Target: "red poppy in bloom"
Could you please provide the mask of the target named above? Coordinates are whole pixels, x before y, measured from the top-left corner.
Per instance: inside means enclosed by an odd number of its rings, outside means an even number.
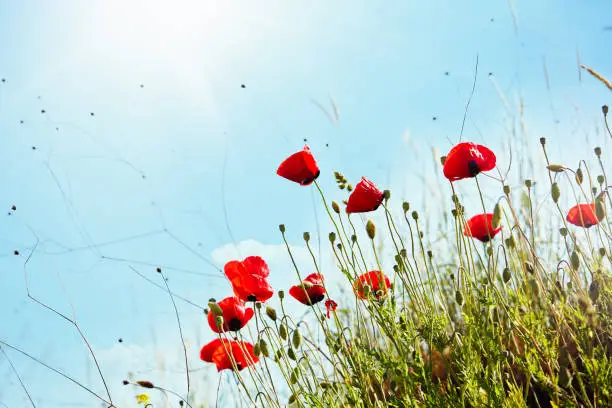
[[[228,297],[217,303],[223,312],[223,326],[220,331],[216,324],[214,311],[210,310],[207,317],[209,325],[214,332],[237,331],[244,327],[253,316],[254,312],[252,308],[246,307],[244,301],[237,297]]]
[[[307,305],[313,305],[323,300],[325,296],[325,289],[323,286],[323,275],[316,273],[314,273],[307,276],[300,285],[290,287],[289,294],[301,303]]]
[[[300,184],[301,185],[309,185],[319,176],[320,171],[314,158],[308,146],[306,144],[302,151],[293,154],[283,161],[277,169],[277,174],[282,177]]]
[[[201,349],[200,356],[201,360],[215,364],[219,372],[225,369],[233,369],[232,357],[239,371],[259,361],[258,357],[254,353],[254,349],[253,345],[247,342],[232,341],[224,339],[222,340],[217,338],[207,344]]]
[[[484,214],[479,214],[474,216],[468,220],[464,228],[463,234],[477,239],[483,242],[487,242],[495,236],[501,230],[501,226],[494,229],[492,223],[493,217],[493,213],[488,213]]]
[[[479,172],[492,170],[496,164],[496,156],[491,150],[484,146],[468,142],[464,142],[458,144],[452,148],[446,157],[443,167],[443,173],[448,180],[454,181],[466,178],[475,177]]]
[[[241,261],[231,261],[226,264],[224,268],[225,274],[231,282],[235,295],[245,301],[265,301],[272,297],[273,293],[272,288],[267,280],[269,273],[269,269],[263,258],[256,256],[250,256]]]
[[[389,278],[380,271],[370,271],[358,277],[354,284],[354,288],[355,292],[360,298],[365,299],[369,298],[368,297],[364,287],[369,286],[371,294],[377,299],[378,299],[386,294],[387,290],[391,285]]]
[[[331,316],[331,312],[335,311],[337,309],[338,305],[335,301],[331,299],[327,299],[325,302],[326,309],[327,313],[327,318],[329,319]]]
[[[346,213],[359,213],[373,211],[377,209],[383,200],[383,192],[372,182],[363,177],[362,177],[361,181],[357,183],[353,191],[349,197],[346,209]]]
[[[580,227],[589,228],[594,225],[598,224],[602,220],[597,217],[596,212],[596,204],[579,204],[569,209],[566,219],[570,223]]]

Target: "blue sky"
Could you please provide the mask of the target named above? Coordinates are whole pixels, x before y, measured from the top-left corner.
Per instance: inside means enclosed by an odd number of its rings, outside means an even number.
[[[312,189],[297,186],[274,175],[278,163],[308,142],[322,167],[321,184],[335,200],[343,198],[333,186],[333,170],[339,170],[355,183],[363,174],[424,211],[426,200],[438,199],[423,188],[422,176],[430,184],[435,175],[432,147],[443,154],[458,141],[466,103],[472,86],[476,56],[479,60],[476,86],[462,138],[489,145],[499,152],[500,163],[507,166],[506,143],[513,140],[512,129],[535,147],[540,136],[547,135],[554,156],[575,162],[597,143],[610,147],[610,141],[602,136],[600,106],[611,101],[610,92],[585,72],[580,79],[577,59],[612,78],[611,32],[602,29],[612,23],[612,14],[607,0],[573,1],[366,1],[256,2],[175,0],[17,2],[0,0],[0,93],[0,207],[15,213],[0,218],[0,338],[71,374],[98,391],[103,391],[83,346],[71,326],[26,299],[23,262],[39,240],[28,265],[32,293],[67,314],[74,312],[101,360],[119,406],[134,405],[134,390],[119,385],[130,370],[183,389],[174,313],[166,294],[133,273],[130,265],[157,282],[155,265],[164,265],[172,289],[199,304],[231,294],[218,268],[234,256],[268,255],[276,288],[289,287],[294,277],[281,246],[277,225],[287,223],[290,239],[300,252],[302,230],[316,231],[316,217],[325,236],[327,227],[319,207],[315,217]],[[91,406],[92,400],[65,381],[15,353],[7,351],[39,406]],[[197,350],[212,337],[199,310],[180,304],[195,368],[200,368],[203,396],[217,379],[214,369],[197,363]],[[0,355],[0,402],[9,407],[24,406],[25,396],[5,359]],[[340,117],[334,124],[317,104],[331,112],[334,101]],[[523,100],[525,135],[520,130],[519,101]],[[156,369],[164,358],[167,371]]]

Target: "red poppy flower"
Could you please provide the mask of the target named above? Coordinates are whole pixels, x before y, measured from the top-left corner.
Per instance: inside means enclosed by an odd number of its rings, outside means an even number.
[[[225,274],[231,282],[235,295],[245,301],[265,301],[272,297],[273,291],[267,279],[269,273],[269,269],[263,258],[256,256],[250,256],[241,261],[231,261],[226,264],[224,268]]]
[[[479,214],[474,216],[468,220],[464,228],[463,234],[477,239],[483,242],[487,242],[495,236],[501,229],[501,225],[497,228],[493,228],[492,222],[493,216],[492,212],[485,214]]]
[[[293,154],[283,161],[277,169],[277,174],[282,177],[300,184],[301,185],[309,185],[319,176],[320,171],[314,158],[308,146],[306,144],[302,151]]]
[[[358,277],[354,284],[355,293],[362,299],[367,299],[368,297],[365,292],[365,287],[366,285],[370,287],[370,293],[377,299],[378,299],[386,294],[387,290],[391,285],[389,278],[380,271],[370,271]],[[382,290],[382,294],[378,292]]]
[[[253,316],[254,312],[252,308],[246,307],[244,301],[237,297],[228,297],[217,303],[223,312],[223,317],[224,323],[220,331],[216,324],[214,311],[210,310],[207,317],[209,325],[214,332],[237,331],[244,327]]]
[[[349,197],[346,210],[347,213],[359,213],[373,211],[377,209],[383,200],[383,192],[372,182],[363,177],[357,184]]]
[[[335,301],[331,299],[327,299],[325,302],[326,309],[327,313],[327,318],[329,319],[331,316],[331,312],[335,311],[337,309],[338,305]]]
[[[596,214],[596,204],[579,204],[569,209],[566,219],[570,223],[580,227],[589,228],[597,224],[601,221]]]
[[[484,146],[468,142],[464,142],[458,144],[452,148],[446,157],[443,168],[443,173],[448,180],[454,181],[466,178],[475,177],[479,172],[492,170],[496,164],[496,156],[491,150]]]
[[[254,353],[254,349],[253,345],[247,342],[223,340],[217,338],[207,344],[201,349],[200,356],[201,360],[215,364],[219,372],[225,369],[233,369],[232,358],[235,362],[238,370],[239,371],[259,361],[258,357]]]
[[[325,296],[325,289],[323,286],[323,275],[315,273],[309,275],[303,280],[301,285],[290,287],[289,294],[301,303],[307,305],[313,305],[323,300]]]

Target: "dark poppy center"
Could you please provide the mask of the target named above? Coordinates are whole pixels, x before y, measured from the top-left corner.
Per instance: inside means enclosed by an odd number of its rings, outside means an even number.
[[[236,317],[234,317],[228,321],[227,326],[230,331],[237,331],[241,329],[242,325],[242,323],[240,319]]]
[[[468,162],[468,169],[472,177],[476,176],[481,171],[478,165],[475,160],[472,160]]]
[[[256,295],[252,295],[252,294],[247,296],[247,301],[250,301],[255,302],[257,299]]]
[[[238,370],[240,371],[243,368],[241,363],[238,362],[236,365]]]
[[[300,184],[305,186],[310,184],[316,179],[317,179],[320,174],[320,170],[318,170],[314,176],[310,177],[307,178],[301,181]]]
[[[308,298],[310,300],[309,305],[312,305],[317,303],[323,300],[325,296],[324,294],[316,295],[310,295],[309,293]]]

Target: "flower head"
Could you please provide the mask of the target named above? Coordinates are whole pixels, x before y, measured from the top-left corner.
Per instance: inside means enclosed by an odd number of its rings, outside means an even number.
[[[364,177],[360,180],[362,181],[358,182],[348,199],[346,210],[347,213],[359,213],[373,211],[377,209],[382,202],[384,197],[383,191],[380,190],[375,184]]]
[[[589,228],[597,224],[602,220],[597,217],[596,210],[596,204],[592,203],[593,204],[579,204],[571,208],[568,212],[566,219],[569,222],[574,225],[586,228]]]
[[[325,296],[325,289],[323,286],[324,279],[322,274],[314,273],[307,276],[300,285],[290,287],[289,294],[301,303],[307,305],[313,305],[323,300]]]
[[[466,178],[475,177],[479,172],[492,170],[496,164],[496,156],[491,150],[484,146],[468,142],[462,142],[452,148],[446,157],[443,168],[443,173],[448,180],[454,181]]]
[[[254,353],[254,348],[252,344],[246,342],[222,339],[217,338],[207,344],[201,349],[200,356],[201,360],[215,364],[219,372],[225,369],[233,369],[232,360],[236,363],[236,368],[239,371],[259,361],[258,357]]]
[[[325,302],[326,310],[327,313],[326,313],[328,320],[331,316],[331,312],[335,311],[337,309],[338,305],[334,300],[328,298]]]
[[[253,316],[254,312],[252,308],[246,307],[244,301],[237,297],[228,297],[217,303],[223,313],[223,325],[221,328],[217,327],[215,320],[216,315],[213,310],[209,310],[207,318],[209,325],[214,332],[237,331],[244,327]]]
[[[368,287],[370,292],[378,300],[387,293],[387,289],[391,287],[390,279],[380,271],[373,270],[361,275],[357,279],[354,284],[354,291],[361,299],[368,299],[369,294],[365,287]]]
[[[231,261],[226,264],[224,268],[224,272],[232,284],[233,290],[236,296],[245,301],[265,301],[272,297],[273,293],[272,288],[267,280],[269,273],[269,269],[266,263],[261,257],[255,256],[250,256],[241,261]]]
[[[493,213],[487,213],[485,214],[478,214],[469,219],[465,225],[463,233],[466,236],[470,236],[483,242],[487,242],[500,232],[502,226],[495,228],[493,226]]]
[[[301,185],[309,185],[319,176],[320,171],[314,158],[308,146],[306,144],[302,151],[293,154],[283,161],[277,169],[277,174],[282,177],[300,184]]]

